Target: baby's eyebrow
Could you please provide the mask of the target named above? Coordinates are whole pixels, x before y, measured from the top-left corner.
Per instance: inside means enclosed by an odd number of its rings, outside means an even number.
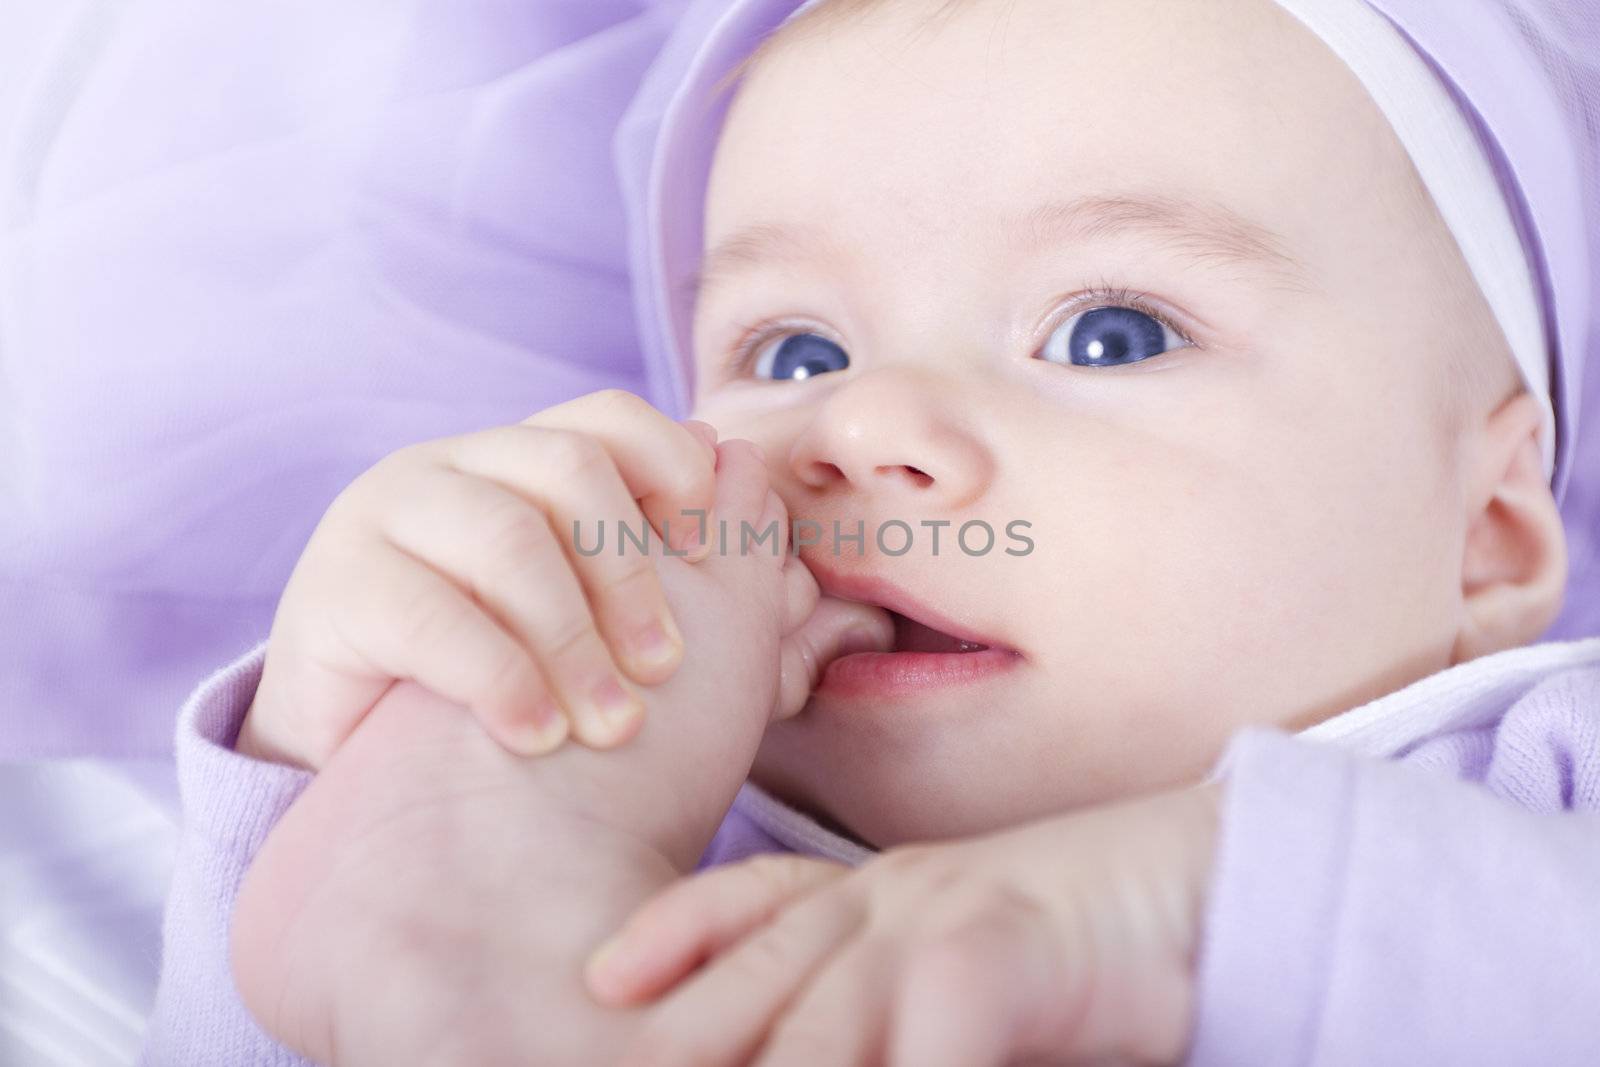
[[[776,223],[761,223],[740,229],[722,241],[703,258],[699,270],[684,283],[687,295],[704,297],[705,293],[736,276],[742,269],[773,263],[795,263],[836,250],[820,231],[815,228]]]
[[[1293,289],[1312,289],[1306,268],[1286,250],[1284,238],[1219,202],[1146,194],[1096,194],[1045,203],[1010,220],[1004,227],[1007,236],[1019,246],[1031,249],[1057,244],[1083,243],[1125,234],[1144,237],[1204,265],[1251,268]],[[747,268],[774,263],[790,263],[849,253],[817,228],[766,222],[736,231],[705,256],[699,271],[686,281],[687,293],[701,295]]]
[[[1284,239],[1270,229],[1243,216],[1221,203],[1207,200],[1190,200],[1164,195],[1122,194],[1114,195],[1089,195],[1040,205],[1012,222],[1011,233],[1024,245],[1035,247],[1051,244],[1083,242],[1129,233],[1154,239],[1171,250],[1206,265],[1236,266],[1256,269],[1297,290],[1312,288],[1306,268],[1287,251]]]

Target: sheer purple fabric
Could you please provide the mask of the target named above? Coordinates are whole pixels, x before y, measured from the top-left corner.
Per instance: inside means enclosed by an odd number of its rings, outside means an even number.
[[[645,389],[627,275],[626,228],[611,146],[615,128],[681,5],[647,0],[302,0],[264,5],[82,4],[28,91],[22,144],[3,147],[0,301],[0,757],[169,754],[176,710],[201,678],[266,636],[279,591],[330,499],[373,461],[406,443],[515,421],[558,401],[605,386]]]

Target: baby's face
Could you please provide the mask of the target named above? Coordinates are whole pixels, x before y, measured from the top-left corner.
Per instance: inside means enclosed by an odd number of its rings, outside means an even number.
[[[707,268],[696,312],[697,417],[759,445],[792,516],[819,521],[826,535],[801,554],[823,575],[874,575],[1013,657],[989,656],[971,673],[822,687],[803,713],[768,732],[753,777],[875,845],[979,831],[1054,810],[1201,777],[1241,723],[1303,727],[1448,666],[1460,619],[1464,517],[1453,430],[1439,407],[1438,371],[1452,346],[1503,342],[1383,117],[1337,58],[1269,0],[976,0],[939,15],[943,3],[893,1],[785,40],[742,84],[720,145],[707,200]],[[978,518],[998,534],[993,550],[968,556],[953,542],[957,526]],[[881,552],[873,531],[898,519],[916,534],[904,556]],[[867,530],[865,552],[830,538],[833,521]],[[946,521],[935,557],[926,522]],[[1005,533],[1019,519],[1033,550]]]

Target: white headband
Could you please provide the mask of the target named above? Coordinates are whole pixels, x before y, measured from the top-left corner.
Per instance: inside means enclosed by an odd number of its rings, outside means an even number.
[[[1527,388],[1540,403],[1543,411],[1540,439],[1546,482],[1553,478],[1555,463],[1555,420],[1550,394],[1548,350],[1540,304],[1525,250],[1491,165],[1463,113],[1423,58],[1390,22],[1362,0],[1274,0],[1320,38],[1356,75],[1391,125],[1438,208],[1505,337]],[[789,18],[794,17],[824,0],[805,0]]]
[[[1506,338],[1527,389],[1540,401],[1543,413],[1540,438],[1546,481],[1552,480],[1555,463],[1555,421],[1551,399],[1547,341],[1539,301],[1527,255],[1493,169],[1465,116],[1423,58],[1390,22],[1362,0],[1274,0],[1318,36],[1355,74],[1388,120],[1414,164]]]

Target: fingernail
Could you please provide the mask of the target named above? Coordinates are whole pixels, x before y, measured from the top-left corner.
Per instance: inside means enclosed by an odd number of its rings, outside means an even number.
[[[675,551],[692,560],[697,560],[704,553],[700,552],[704,547],[700,533],[699,523],[690,520],[682,532],[676,537]]]
[[[608,732],[615,733],[624,728],[641,709],[638,700],[626,690],[617,678],[609,677],[591,689],[591,699],[600,721]]]
[[[633,649],[639,662],[647,666],[657,666],[667,664],[675,657],[678,647],[675,634],[669,632],[670,621],[658,620],[650,623],[637,633],[632,642]]]
[[[701,420],[684,420],[682,425],[687,429],[709,448],[714,448],[716,443],[717,435],[715,428]]]
[[[592,952],[587,962],[587,969],[593,972],[599,972],[608,971],[613,965],[620,943],[620,937],[613,934]]]
[[[568,735],[568,723],[558,706],[551,702],[538,707],[530,721],[515,728],[512,741],[516,751],[527,756],[543,755],[559,747]]]
[[[626,974],[626,959],[620,950],[624,939],[619,933],[611,936],[592,953],[586,963],[585,970],[591,982],[597,982],[602,985],[611,985]]]
[[[692,562],[699,562],[711,553],[712,535],[716,520],[714,514],[708,510],[703,519],[691,523],[679,549]],[[701,538],[702,530],[706,536]]]

